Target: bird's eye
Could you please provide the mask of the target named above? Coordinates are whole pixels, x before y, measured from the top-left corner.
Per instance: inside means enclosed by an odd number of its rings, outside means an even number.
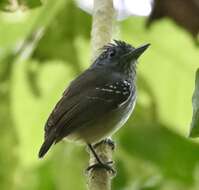
[[[115,57],[113,56],[117,53],[116,52],[115,50],[111,50],[108,55],[109,55],[110,58]]]

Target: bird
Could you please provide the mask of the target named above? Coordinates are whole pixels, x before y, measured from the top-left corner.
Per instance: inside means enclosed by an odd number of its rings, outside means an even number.
[[[57,143],[64,139],[67,139],[83,143],[89,147],[100,165],[107,168],[107,164],[103,163],[95,151],[93,146],[97,143],[110,136],[111,136],[126,123],[134,108],[136,100],[136,74],[137,60],[149,46],[149,43],[142,45],[137,48],[123,41],[115,40],[112,42],[107,44],[101,48],[101,54],[94,60],[93,64],[70,83],[68,87],[64,92],[62,96],[51,113],[45,125],[44,130],[45,130],[44,141],[39,151],[38,157],[41,158],[45,155],[52,145]]]

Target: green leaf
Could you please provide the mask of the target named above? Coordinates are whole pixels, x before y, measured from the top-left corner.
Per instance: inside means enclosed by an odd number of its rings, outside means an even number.
[[[12,12],[17,10],[20,9],[26,10],[27,9],[35,8],[41,5],[42,4],[40,0],[11,0],[13,1],[7,0],[2,0],[0,3],[0,10]]]
[[[77,41],[77,37],[84,37],[89,39],[90,35],[91,17],[84,12],[79,10],[77,6],[75,5],[74,1],[67,1],[62,7],[47,29],[44,35],[40,41],[33,55],[33,57],[42,61],[53,59],[57,59],[65,61],[72,64],[76,70],[78,74],[81,70],[80,64],[82,60],[79,60]],[[85,27],[80,27],[79,23],[80,23]],[[55,33],[55,27],[58,30]],[[65,27],[69,25],[71,27]],[[83,51],[81,48],[81,52]]]
[[[199,154],[199,146],[185,138],[172,131],[161,124],[156,122],[147,124],[143,123],[136,123],[135,125],[127,126],[128,130],[124,130],[124,131],[120,137],[120,143],[123,149],[130,155],[134,157],[137,157],[148,162],[150,162],[155,165],[166,179],[173,179],[185,184],[189,184],[194,182],[194,172],[199,162],[198,158]]]
[[[42,5],[42,4],[41,0],[19,0],[19,4],[26,7],[27,8],[35,8],[41,5]]]
[[[195,87],[195,91],[194,91],[192,99],[193,113],[192,120],[191,124],[190,137],[198,137],[199,135],[199,68],[196,73]]]

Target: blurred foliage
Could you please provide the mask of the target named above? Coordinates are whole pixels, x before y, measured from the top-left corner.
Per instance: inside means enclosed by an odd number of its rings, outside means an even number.
[[[199,17],[199,1],[197,0],[188,0],[190,1],[184,0],[154,0],[153,3],[153,9],[147,21],[147,26],[149,26],[154,23],[154,21],[165,18],[166,17],[171,19],[177,24],[188,31],[190,33],[194,40],[196,45],[198,45],[199,41],[198,37],[199,29],[199,21],[198,23]]]
[[[41,7],[27,11],[18,11],[14,13],[0,12],[0,127],[0,189],[27,190],[43,189],[50,190],[63,190],[67,189],[86,190],[85,168],[88,162],[88,156],[84,147],[65,142],[57,144],[48,154],[44,160],[38,160],[37,153],[43,139],[43,126],[50,112],[68,84],[78,73],[90,65],[90,40],[91,16],[80,10],[72,0],[49,0]],[[199,147],[198,143],[186,138],[189,132],[189,126],[192,114],[191,99],[194,87],[194,77],[199,61],[198,50],[195,46],[190,36],[171,21],[166,19],[161,22],[156,23],[150,31],[144,30],[145,18],[130,17],[126,20],[117,24],[120,31],[120,38],[136,46],[149,41],[152,45],[141,59],[138,68],[138,96],[137,105],[133,115],[124,128],[114,136],[117,146],[114,156],[118,172],[117,176],[113,181],[113,190],[195,190],[199,188],[198,178],[199,174]]]
[[[190,136],[193,137],[198,137],[199,133],[199,68],[196,73],[195,89],[194,92],[192,99],[193,111],[192,121],[191,126]]]
[[[31,8],[35,8],[41,5],[43,3],[39,0],[1,0],[0,3],[0,10],[7,11],[11,11],[9,12],[15,11],[20,8],[21,9],[26,10]]]

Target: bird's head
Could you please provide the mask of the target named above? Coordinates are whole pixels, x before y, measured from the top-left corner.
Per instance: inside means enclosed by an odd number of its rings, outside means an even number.
[[[129,73],[133,71],[135,71],[137,60],[144,51],[148,48],[150,44],[146,44],[136,48],[125,42],[121,41],[114,40],[114,43],[110,43],[102,48],[103,51],[102,52],[98,57],[93,64],[93,67],[101,67],[110,68],[114,70],[120,71],[125,73]]]

